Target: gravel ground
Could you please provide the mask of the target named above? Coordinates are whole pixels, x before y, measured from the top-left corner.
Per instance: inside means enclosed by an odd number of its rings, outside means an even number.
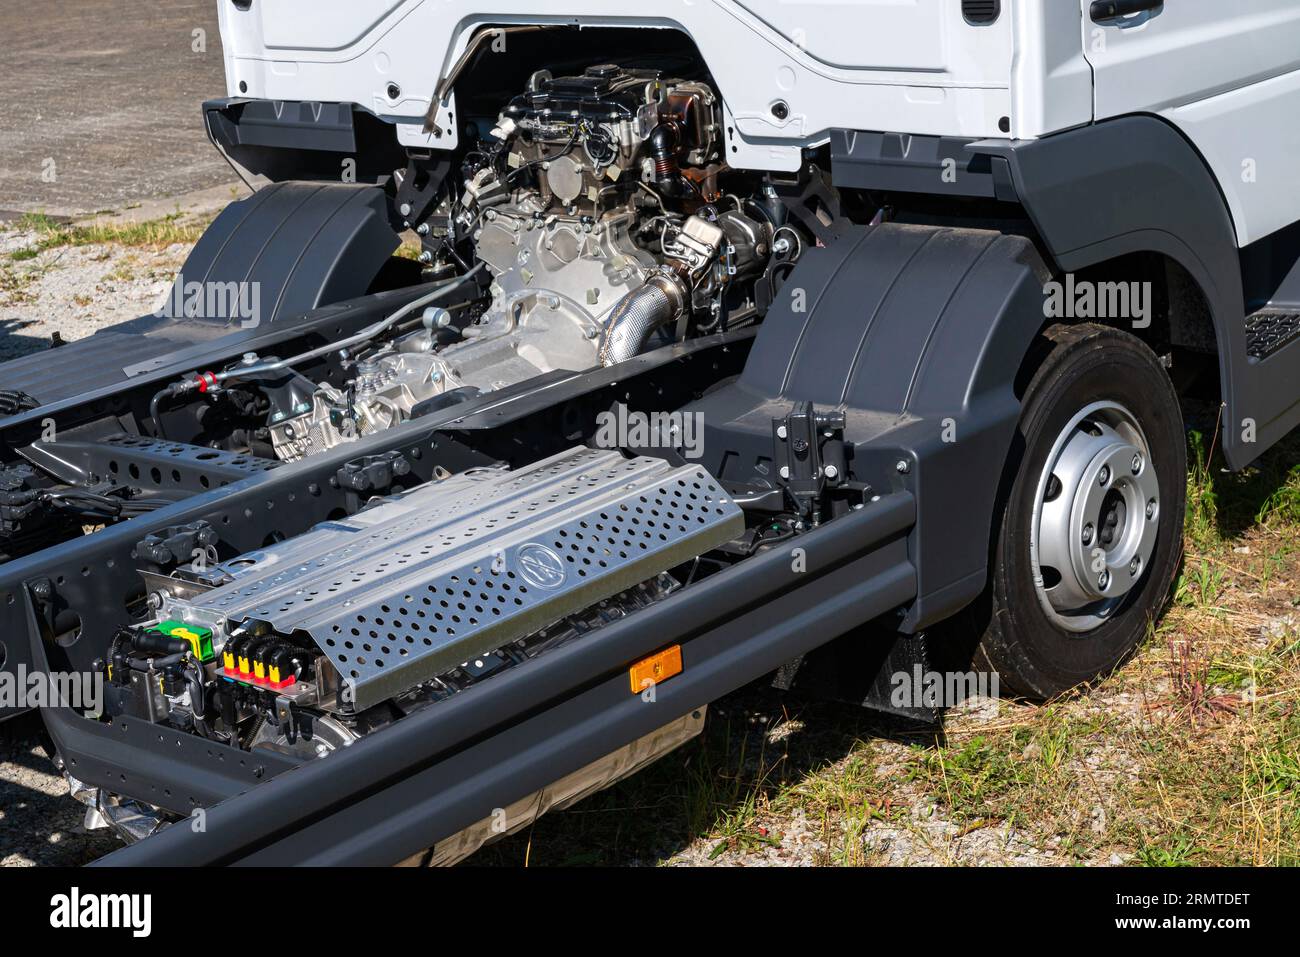
[[[104,831],[88,833],[82,828],[84,807],[70,798],[66,784],[38,743],[35,726],[30,719],[20,718],[21,726],[0,728],[0,866],[69,866],[85,864],[116,849],[121,843]]]
[[[891,867],[986,866],[1060,866],[1078,864],[1078,860],[1057,856],[1058,837],[1044,841],[1008,822],[963,824],[952,821],[934,796],[907,784],[907,770],[914,756],[910,731],[894,732],[888,717],[867,715],[863,720],[874,725],[867,737],[874,782],[891,795],[880,807],[869,806],[865,819],[856,823],[857,863]],[[719,842],[714,836],[701,837],[666,855],[662,863],[671,866],[824,866],[843,862],[845,835],[854,823],[827,834],[824,822],[811,822],[803,809],[758,814],[751,828],[771,842]],[[768,761],[795,759],[794,751],[821,756],[824,747],[811,741],[825,734],[823,726],[834,727],[851,718],[840,707],[806,702],[807,711],[798,717],[782,717],[766,734]],[[970,730],[997,723],[1015,711],[1015,706],[977,697],[946,713],[945,726]],[[819,779],[856,779],[851,766],[864,760],[860,749],[817,768]],[[1113,712],[1135,712],[1137,705],[1129,695],[1096,693],[1096,707]],[[759,691],[733,699],[749,707],[763,703],[784,707],[775,692]],[[1131,855],[1106,851],[1085,862],[1091,866],[1115,866],[1125,864]],[[1095,821],[1105,821],[1106,810],[1100,804],[1092,810]],[[790,744],[782,753],[782,741],[803,738]],[[830,738],[842,737],[837,729]]]
[[[67,247],[45,251],[22,268],[32,276],[24,285],[24,299],[0,305],[0,361],[47,348],[55,332],[68,342],[151,311],[170,287],[170,281],[188,254],[188,246],[174,245],[158,251],[127,249],[119,247]],[[0,253],[4,251],[8,234],[0,242]]]
[[[162,299],[189,252],[190,244],[177,243],[158,249],[124,246],[113,243],[45,249],[32,259],[12,260],[8,254],[34,247],[40,235],[36,230],[20,228],[21,222],[0,223],[0,361],[47,348],[55,332],[67,342],[152,311]],[[170,215],[176,224],[203,223],[231,200],[248,194],[245,187],[228,184],[164,202],[142,204],[128,213],[98,219],[102,223],[141,222]]]

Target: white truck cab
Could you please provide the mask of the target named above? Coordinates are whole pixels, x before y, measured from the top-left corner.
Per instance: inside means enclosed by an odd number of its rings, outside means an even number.
[[[680,31],[699,49],[727,107],[730,162],[751,169],[794,170],[802,148],[825,143],[833,129],[877,130],[952,137],[1032,139],[1126,114],[1163,116],[1194,144],[1221,183],[1242,246],[1300,219],[1300,192],[1286,190],[1300,130],[1278,119],[1300,111],[1300,8],[1287,0],[1251,0],[1227,6],[1207,0],[1171,0],[1165,3],[1077,0],[940,0],[783,3],[762,0],[684,3],[649,17],[643,3],[597,0],[501,3],[486,11],[472,0],[355,3],[283,0],[273,3],[220,3],[229,97],[353,102],[395,124],[400,142],[451,150],[459,141],[454,122],[437,142],[421,131],[434,91],[479,30],[489,27],[546,23]],[[455,112],[455,89],[438,107],[443,120]]]

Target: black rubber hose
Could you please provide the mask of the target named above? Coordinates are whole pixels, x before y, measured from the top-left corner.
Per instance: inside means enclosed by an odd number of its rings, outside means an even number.
[[[185,681],[190,692],[191,702],[191,710],[196,720],[203,720],[206,716],[207,704],[202,669],[198,666],[185,669]]]
[[[138,652],[171,655],[181,654],[190,649],[189,643],[183,639],[167,636],[157,632],[144,631],[134,634],[132,641],[133,646]]]
[[[146,673],[152,670],[162,670],[180,663],[188,652],[142,660],[132,659],[129,664],[133,670]]]
[[[149,407],[150,417],[154,425],[155,437],[161,439],[166,439],[165,431],[160,414],[160,404],[163,399],[171,397],[173,393],[170,387],[161,390],[152,397]]]

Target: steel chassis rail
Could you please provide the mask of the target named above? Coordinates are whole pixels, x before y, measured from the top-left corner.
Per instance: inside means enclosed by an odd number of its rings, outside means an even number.
[[[535,452],[519,436],[560,449],[581,441],[579,424],[617,401],[653,406],[660,401],[686,401],[721,375],[737,373],[748,352],[752,329],[665,348],[614,368],[583,374],[559,374],[510,390],[494,393],[293,464],[276,466],[238,480],[220,455],[213,459],[213,470],[226,469],[222,484],[137,518],[0,566],[0,639],[5,645],[4,669],[49,672],[91,670],[117,626],[128,619],[123,597],[143,591],[132,549],[144,536],[170,526],[205,519],[220,533],[224,558],[262,546],[269,529],[294,534],[356,507],[355,495],[331,480],[341,465],[365,455],[401,450],[412,466],[407,485],[431,479],[437,466],[453,471]],[[294,766],[294,761],[273,755],[258,756],[127,717],[108,725],[85,719],[68,709],[45,708],[42,717],[69,771],[82,781],[183,814],[219,802]],[[132,454],[115,443],[104,443],[114,456]],[[68,622],[77,621],[80,629],[69,641]],[[78,449],[95,444],[78,440]]]
[[[915,502],[908,492],[889,494],[860,510],[692,586],[676,596],[405,719],[319,762],[299,766],[209,809],[202,831],[180,824],[100,860],[100,865],[384,865],[397,863],[569,773],[852,629],[860,622],[896,609],[915,596],[915,574],[907,556],[906,536],[915,521]],[[656,687],[653,702],[630,692],[626,666],[670,641],[682,644],[684,672]],[[806,568],[795,570],[793,548],[803,549]]]

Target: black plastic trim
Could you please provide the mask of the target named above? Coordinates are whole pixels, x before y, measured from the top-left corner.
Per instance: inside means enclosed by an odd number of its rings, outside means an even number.
[[[1206,296],[1217,333],[1220,373],[1227,408],[1221,437],[1225,456],[1231,467],[1242,469],[1300,423],[1300,350],[1283,350],[1264,363],[1252,361],[1248,352],[1242,270],[1235,228],[1219,185],[1201,155],[1176,127],[1156,116],[1134,114],[1031,141],[985,140],[970,144],[969,151],[1007,159],[1015,191],[1060,271],[1073,271],[1133,252],[1163,253],[1186,269]],[[1245,441],[1247,419],[1254,421],[1254,442]]]
[[[356,151],[352,104],[261,100],[249,98],[226,98],[204,102],[203,107],[211,134],[222,147],[252,146],[303,149],[352,154]]]
[[[994,167],[1006,164],[1002,158],[970,152],[967,148],[973,140],[966,138],[838,129],[832,131],[830,140],[832,181],[836,187],[983,198],[1003,198],[998,189],[998,181],[1006,175]]]
[[[962,10],[963,16],[967,23],[973,26],[989,26],[997,22],[1001,14],[1001,0],[962,0]]]

